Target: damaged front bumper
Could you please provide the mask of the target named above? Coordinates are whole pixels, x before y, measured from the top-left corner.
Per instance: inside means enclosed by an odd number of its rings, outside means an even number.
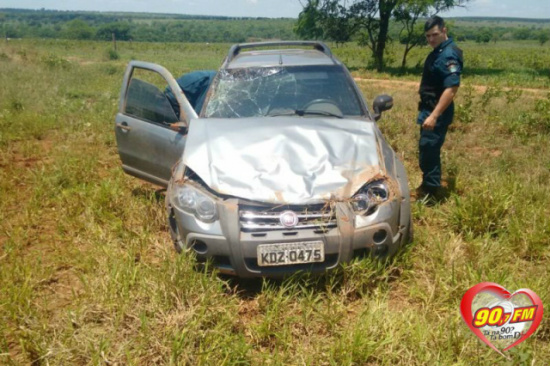
[[[191,214],[169,205],[170,224],[173,232],[177,232],[181,240],[182,249],[194,251],[199,260],[211,260],[221,273],[245,277],[282,277],[300,271],[317,273],[332,269],[341,263],[350,262],[353,258],[368,255],[384,256],[394,254],[400,247],[407,228],[400,224],[401,201],[392,199],[378,206],[376,210],[367,216],[356,215],[349,202],[337,202],[329,209],[324,211],[322,219],[316,219],[314,212],[306,208],[297,225],[291,228],[282,228],[270,219],[278,216],[286,208],[273,206],[266,212],[265,207],[245,205],[236,198],[217,202],[219,219],[212,223],[205,223],[198,220]],[[321,262],[263,266],[258,262],[258,246],[270,244],[315,243],[322,243],[324,258]],[[251,217],[260,218],[257,223],[250,221]],[[296,207],[291,208],[300,212]]]

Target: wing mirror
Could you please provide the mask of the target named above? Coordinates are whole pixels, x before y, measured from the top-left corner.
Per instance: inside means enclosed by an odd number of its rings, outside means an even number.
[[[391,109],[393,106],[393,99],[391,96],[383,94],[378,96],[374,99],[373,105],[374,115],[375,121],[378,121],[381,117],[381,113],[384,111]]]

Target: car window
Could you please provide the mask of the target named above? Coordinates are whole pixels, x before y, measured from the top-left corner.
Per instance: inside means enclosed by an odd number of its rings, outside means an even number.
[[[124,113],[131,116],[151,122],[162,124],[168,124],[180,121],[164,91],[166,82],[161,76],[151,71],[138,69],[134,71],[135,75],[133,75],[128,88]]]
[[[310,108],[316,103],[325,105],[329,104],[331,108],[341,111],[342,115],[358,116],[363,114],[357,93],[341,66],[298,66],[294,67],[277,67],[255,68],[221,70],[213,84],[211,95],[205,110],[205,117],[230,118],[266,116],[282,114]]]

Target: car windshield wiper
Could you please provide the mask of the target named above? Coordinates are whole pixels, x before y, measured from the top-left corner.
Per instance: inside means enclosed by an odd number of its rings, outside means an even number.
[[[296,115],[300,116],[309,115],[318,115],[335,117],[341,119],[345,117],[343,115],[321,110],[295,110],[293,111],[282,112],[280,113],[268,114],[267,116],[273,117],[278,116],[289,116]]]

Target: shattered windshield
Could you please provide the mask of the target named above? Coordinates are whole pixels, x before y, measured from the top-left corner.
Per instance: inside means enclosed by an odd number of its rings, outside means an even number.
[[[293,67],[271,67],[221,70],[214,82],[212,93],[205,109],[205,117],[220,118],[232,118],[265,116],[319,114],[340,117],[345,116],[358,116],[363,115],[358,96],[343,69],[338,66],[297,66]]]

